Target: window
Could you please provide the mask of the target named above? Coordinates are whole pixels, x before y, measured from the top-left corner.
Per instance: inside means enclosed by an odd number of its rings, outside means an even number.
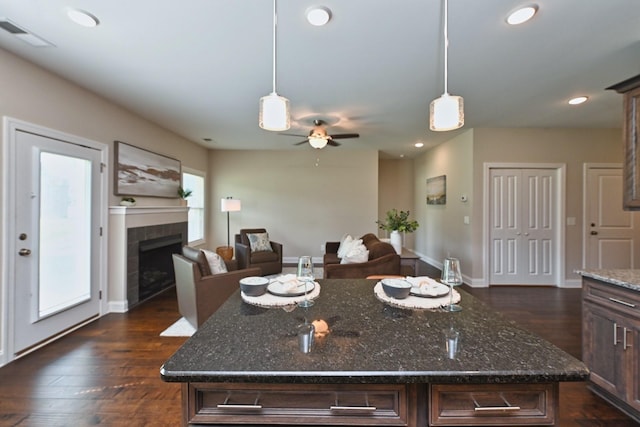
[[[189,207],[188,218],[188,241],[190,245],[197,241],[199,243],[204,241],[205,223],[204,224],[205,216],[205,178],[204,173],[192,170],[188,172],[183,172],[182,177],[182,187],[192,191],[192,195],[186,199]]]

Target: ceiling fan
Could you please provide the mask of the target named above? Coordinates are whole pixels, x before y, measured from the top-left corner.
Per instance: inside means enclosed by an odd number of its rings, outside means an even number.
[[[314,125],[308,136],[295,134],[280,133],[283,135],[303,137],[307,138],[293,145],[301,145],[308,142],[313,148],[321,149],[328,145],[336,147],[342,145],[334,139],[360,138],[358,133],[352,133],[336,134],[328,135],[326,128],[326,122],[322,120],[317,119],[313,121]]]

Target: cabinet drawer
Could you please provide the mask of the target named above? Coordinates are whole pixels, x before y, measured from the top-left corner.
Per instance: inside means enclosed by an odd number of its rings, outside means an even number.
[[[404,426],[408,424],[409,406],[408,389],[414,389],[413,385],[330,385],[219,383],[191,383],[183,386],[183,397],[188,402],[186,414],[190,424],[217,424],[229,425],[240,424],[263,425],[302,425],[306,424],[339,425],[350,424],[380,426]]]
[[[546,383],[542,384],[524,384],[444,385],[430,385],[430,426],[457,426],[472,425],[476,426],[555,425],[558,401],[558,384]]]
[[[640,317],[640,292],[633,291],[619,286],[612,285],[588,278],[583,278],[583,296],[585,300],[605,307],[610,308],[629,314],[636,317]]]

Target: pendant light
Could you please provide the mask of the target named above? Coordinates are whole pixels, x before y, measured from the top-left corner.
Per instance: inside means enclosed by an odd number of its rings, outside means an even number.
[[[432,101],[430,105],[430,129],[433,131],[448,131],[460,128],[464,125],[464,119],[463,98],[459,96],[451,95],[448,92],[448,0],[444,0],[444,10],[443,14],[444,20],[444,92],[442,96]]]
[[[290,119],[289,100],[277,94],[276,89],[276,30],[277,26],[276,1],[278,0],[273,0],[273,66],[273,81],[272,92],[268,95],[261,98],[259,105],[259,124],[260,128],[271,131],[283,131],[290,129]]]

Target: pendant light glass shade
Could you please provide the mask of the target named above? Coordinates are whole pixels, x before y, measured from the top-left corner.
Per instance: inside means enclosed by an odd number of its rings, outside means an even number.
[[[432,101],[430,105],[430,129],[433,131],[446,131],[458,129],[464,125],[464,113],[463,98],[459,96],[453,96],[446,93],[440,97]]]
[[[290,129],[290,115],[289,100],[277,94],[276,89],[276,46],[277,24],[277,5],[276,0],[273,0],[273,15],[272,64],[273,68],[272,79],[272,85],[273,89],[270,94],[261,98],[259,104],[259,127],[269,131],[282,131]]]
[[[448,131],[458,129],[464,125],[464,111],[463,98],[459,96],[453,96],[448,93],[448,0],[444,0],[443,14],[444,40],[444,92],[442,96],[432,101],[430,105],[430,130],[435,131]]]
[[[270,94],[261,98],[260,97],[259,120],[259,124],[260,128],[271,131],[284,131],[290,129],[290,120],[289,101],[288,99],[278,95],[275,91]]]

